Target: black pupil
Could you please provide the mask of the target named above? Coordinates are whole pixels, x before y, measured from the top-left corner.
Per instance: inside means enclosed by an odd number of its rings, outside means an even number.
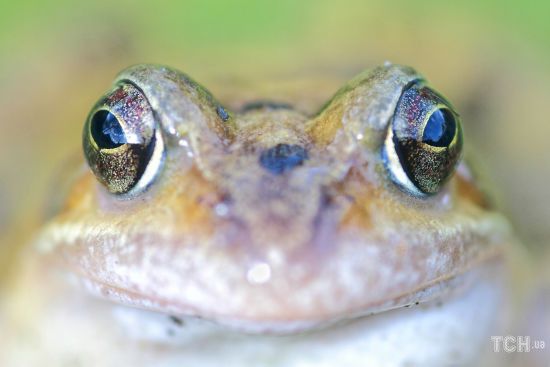
[[[116,148],[127,143],[125,135],[119,122],[115,115],[105,110],[100,110],[93,115],[91,122],[91,133],[93,138],[100,149],[111,149]]]
[[[442,108],[444,109],[439,109],[433,112],[429,118],[425,127],[422,138],[423,142],[436,147],[447,147],[452,141],[454,137],[456,129],[456,122],[452,113],[448,109]]]
[[[260,156],[260,165],[275,175],[281,174],[292,169],[293,168],[302,164],[304,160],[308,159],[308,153],[306,149],[298,145],[279,144],[262,152]]]

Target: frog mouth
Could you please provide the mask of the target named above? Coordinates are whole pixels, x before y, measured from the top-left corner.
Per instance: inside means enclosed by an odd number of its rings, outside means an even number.
[[[182,323],[189,323],[193,325],[199,325],[203,322],[207,325],[224,330],[249,334],[286,335],[313,332],[331,328],[337,325],[368,317],[393,311],[398,309],[437,304],[442,300],[459,296],[469,290],[475,283],[491,274],[501,271],[502,264],[499,257],[494,257],[463,272],[438,279],[423,287],[406,294],[390,296],[385,300],[370,304],[366,308],[354,311],[350,310],[344,314],[325,316],[321,318],[317,315],[309,317],[287,315],[286,319],[266,318],[253,319],[236,315],[232,316],[223,316],[213,313],[208,314],[203,311],[184,304],[180,304],[165,300],[152,298],[107,284],[84,276],[77,276],[77,272],[73,272],[80,285],[90,294],[99,298],[111,301],[125,309],[140,310],[160,318],[168,316],[177,324],[179,319]]]
[[[502,310],[504,292],[498,264],[475,270],[475,282],[466,287],[459,287],[444,295],[424,302],[410,304],[373,315],[365,315],[316,328],[275,335],[270,332],[251,332],[232,325],[220,324],[214,321],[196,317],[176,316],[166,313],[112,304],[102,301],[94,301],[95,315],[98,308],[110,309],[106,313],[111,332],[116,336],[116,345],[139,342],[140,350],[153,350],[163,345],[163,353],[157,356],[157,362],[161,364],[165,358],[176,358],[179,362],[191,360],[195,364],[209,366],[226,359],[229,365],[243,365],[244,361],[257,365],[290,366],[298,365],[296,361],[311,363],[322,360],[324,365],[331,366],[344,363],[349,366],[364,365],[366,360],[373,365],[402,365],[407,362],[413,365],[436,366],[446,365],[450,357],[456,365],[474,365],[481,346],[489,342],[490,335],[499,335],[500,330],[496,320],[499,316],[495,310]],[[103,320],[93,320],[101,324]]]
[[[494,234],[495,221],[489,216],[491,226],[471,220],[462,225],[463,234],[452,231],[429,233],[419,232],[418,227],[394,229],[381,239],[384,232],[370,232],[370,238],[361,233],[361,241],[352,233],[349,238],[338,237],[339,245],[331,248],[332,252],[321,257],[311,257],[311,250],[302,258],[286,259],[282,262],[258,262],[246,246],[219,249],[219,243],[208,248],[208,241],[184,242],[187,238],[173,233],[167,235],[153,228],[125,228],[118,223],[101,222],[101,227],[88,225],[75,226],[74,222],[55,226],[44,234],[42,241],[50,246],[56,244],[54,251],[48,248],[52,259],[78,276],[90,292],[121,304],[182,317],[200,317],[244,332],[285,334],[326,327],[339,322],[402,307],[425,303],[445,296],[473,282],[475,271],[493,261],[500,261],[506,237]],[[405,241],[403,233],[410,233]]]
[[[340,246],[338,250],[351,252],[334,255],[327,263],[299,262],[295,266],[312,265],[318,272],[304,278],[314,283],[288,282],[292,267],[272,268],[268,282],[249,282],[238,253],[224,252],[217,256],[201,247],[182,246],[180,236],[174,244],[154,236],[160,232],[152,230],[121,236],[119,224],[111,231],[105,226],[101,231],[89,226],[70,229],[77,236],[70,242],[66,227],[60,235],[50,231],[44,242],[58,244],[52,258],[71,270],[90,293],[114,302],[99,301],[119,322],[115,329],[111,315],[107,325],[125,339],[151,342],[139,348],[162,348],[193,365],[215,365],[225,358],[240,366],[252,360],[255,365],[294,366],[299,361],[311,362],[315,355],[327,365],[364,365],[366,360],[375,365],[407,365],[442,366],[451,359],[470,366],[483,344],[502,331],[493,328],[502,301],[501,266],[504,238],[494,234],[495,225],[485,226],[478,221],[475,228],[491,230],[490,238],[471,230],[467,242],[454,232],[427,245],[419,240],[417,249],[427,251],[414,254],[421,264],[428,265],[437,261],[448,266],[421,279],[413,277],[415,267],[406,267],[412,257],[403,252],[400,242],[384,241],[362,241],[360,247]],[[358,263],[372,287],[356,294],[357,276],[344,288],[330,285],[340,275],[336,270],[354,269]],[[372,271],[383,271],[388,262],[383,263],[369,244],[386,250],[378,255],[398,261],[383,286]],[[323,310],[322,297],[340,308]],[[213,291],[220,288],[230,291],[223,297]],[[304,295],[314,302],[298,308],[305,299]],[[277,281],[277,274],[285,274],[285,282]],[[405,244],[416,245],[411,235]],[[191,259],[199,263],[184,263],[182,259]],[[466,348],[457,354],[456,344]],[[293,300],[294,308],[284,308]],[[422,241],[429,237],[419,234]],[[314,286],[318,280],[322,286]]]

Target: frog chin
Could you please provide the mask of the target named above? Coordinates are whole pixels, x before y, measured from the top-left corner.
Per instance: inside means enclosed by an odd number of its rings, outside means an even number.
[[[502,335],[500,316],[495,310],[502,310],[501,305],[505,296],[502,281],[495,271],[486,271],[475,285],[461,292],[428,302],[388,311],[379,314],[352,319],[319,329],[284,336],[264,335],[251,335],[207,320],[194,318],[179,318],[160,313],[121,306],[114,306],[113,316],[119,321],[121,334],[137,340],[166,344],[181,361],[203,366],[217,366],[220,360],[226,361],[228,365],[247,365],[292,366],[298,365],[333,366],[337,365],[354,366],[386,366],[409,365],[436,366],[447,365],[481,365],[479,361],[482,355],[493,357],[491,335]]]
[[[9,333],[3,340],[6,351],[14,351],[25,361],[35,362],[20,365],[43,365],[44,352],[52,365],[65,365],[67,360],[84,365],[113,366],[219,366],[222,360],[224,367],[260,366],[273,367],[316,366],[488,366],[503,365],[502,361],[486,361],[484,354],[489,358],[510,357],[514,354],[493,353],[492,335],[507,335],[503,321],[507,319],[503,305],[507,305],[506,285],[499,266],[484,266],[472,286],[427,302],[382,312],[376,315],[359,317],[318,329],[282,336],[262,333],[253,335],[231,327],[196,317],[175,317],[170,314],[118,305],[94,298],[66,283],[66,279],[56,272],[47,272],[41,267],[33,267],[31,274],[21,278],[20,298],[16,305],[25,305],[21,328],[16,337]]]

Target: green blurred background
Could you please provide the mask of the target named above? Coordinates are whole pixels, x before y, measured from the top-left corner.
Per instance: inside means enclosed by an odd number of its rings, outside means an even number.
[[[388,60],[414,66],[454,103],[463,116],[471,159],[489,176],[486,186],[493,191],[498,204],[512,219],[522,239],[535,253],[550,241],[550,189],[550,151],[547,144],[550,131],[550,1],[463,1],[454,3],[438,1],[287,1],[158,1],[139,4],[134,1],[57,1],[1,2],[0,11],[0,258],[5,260],[22,244],[26,244],[41,221],[44,203],[61,189],[56,185],[69,170],[66,157],[81,158],[80,137],[83,121],[90,107],[109,85],[117,72],[128,65],[141,62],[163,63],[182,69],[204,84],[223,101],[237,97],[230,90],[237,89],[250,98],[275,96],[292,100],[295,95],[311,94],[312,103],[323,101],[356,72]]]

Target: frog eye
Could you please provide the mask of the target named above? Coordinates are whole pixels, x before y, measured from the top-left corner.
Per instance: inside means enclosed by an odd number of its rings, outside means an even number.
[[[385,165],[393,181],[402,189],[412,195],[421,197],[436,194],[452,175],[460,159],[463,141],[461,127],[459,118],[445,98],[421,82],[415,82],[407,87],[402,94],[388,128],[387,136],[384,143],[383,154]]]
[[[147,187],[153,180],[160,168],[163,156],[164,146],[160,132],[157,128],[153,111],[146,98],[140,90],[130,83],[125,83],[117,86],[98,101],[90,113],[86,122],[83,133],[83,146],[86,159],[96,178],[113,194],[121,194],[136,193]]]

